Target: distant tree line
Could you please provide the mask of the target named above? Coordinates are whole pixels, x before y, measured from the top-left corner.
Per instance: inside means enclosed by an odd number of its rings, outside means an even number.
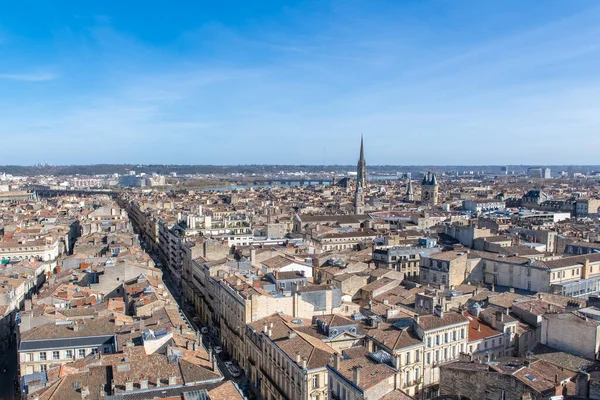
[[[228,165],[224,166],[212,165],[174,165],[152,164],[144,165],[130,164],[65,165],[61,166],[43,164],[31,166],[8,165],[0,166],[0,172],[17,176],[53,175],[57,176],[72,175],[96,175],[125,174],[132,170],[139,173],[167,175],[174,172],[179,175],[196,174],[226,175],[233,174],[258,175],[278,173],[282,171],[287,173],[304,172],[317,174],[323,172],[333,172],[337,174],[342,174],[356,170],[356,165],[260,165],[256,164],[248,165]],[[439,166],[415,165],[411,166],[377,165],[366,165],[369,173],[394,175],[398,172],[410,172],[414,174],[429,171],[437,172],[450,171],[473,171],[491,173],[500,173],[500,166]],[[528,165],[509,165],[509,170],[523,172],[527,170]],[[588,172],[598,170],[598,166],[576,166],[577,170]],[[548,166],[554,171],[566,170],[569,166]]]

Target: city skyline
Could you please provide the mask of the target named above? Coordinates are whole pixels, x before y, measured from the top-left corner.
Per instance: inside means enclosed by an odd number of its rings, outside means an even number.
[[[598,18],[600,10],[592,1],[528,3],[508,2],[305,2],[260,2],[249,5],[238,1],[209,7],[180,1],[166,10],[112,2],[91,8],[71,1],[58,6],[45,4],[5,6],[0,21],[0,55],[5,61],[0,68],[0,136],[6,150],[1,164],[31,165],[41,163],[60,165],[108,163],[214,165],[275,164],[300,165],[356,165],[356,145],[364,133],[366,157],[370,165],[545,165],[594,164],[594,150],[600,144],[596,71],[600,63]],[[586,146],[564,145],[567,139]]]

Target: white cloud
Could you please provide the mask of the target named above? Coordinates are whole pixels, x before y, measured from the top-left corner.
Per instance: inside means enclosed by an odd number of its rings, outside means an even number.
[[[32,82],[40,82],[51,81],[56,79],[59,77],[56,74],[47,72],[38,72],[34,73],[0,73],[0,79],[5,80],[21,81]]]

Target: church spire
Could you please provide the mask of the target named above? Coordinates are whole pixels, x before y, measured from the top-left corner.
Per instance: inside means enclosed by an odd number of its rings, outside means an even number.
[[[357,167],[357,187],[360,183],[364,191],[367,189],[367,178],[366,163],[364,155],[364,143],[363,136],[361,133],[361,137],[360,154],[359,159]]]
[[[361,140],[360,151],[360,155],[359,162],[364,162],[364,149],[363,134],[361,134]]]

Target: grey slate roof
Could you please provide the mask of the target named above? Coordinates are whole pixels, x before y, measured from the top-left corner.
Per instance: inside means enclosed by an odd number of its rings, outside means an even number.
[[[18,352],[26,352],[48,350],[55,350],[68,348],[99,347],[105,344],[114,343],[114,335],[107,335],[105,336],[79,337],[73,338],[65,338],[53,339],[22,341],[19,344]]]

